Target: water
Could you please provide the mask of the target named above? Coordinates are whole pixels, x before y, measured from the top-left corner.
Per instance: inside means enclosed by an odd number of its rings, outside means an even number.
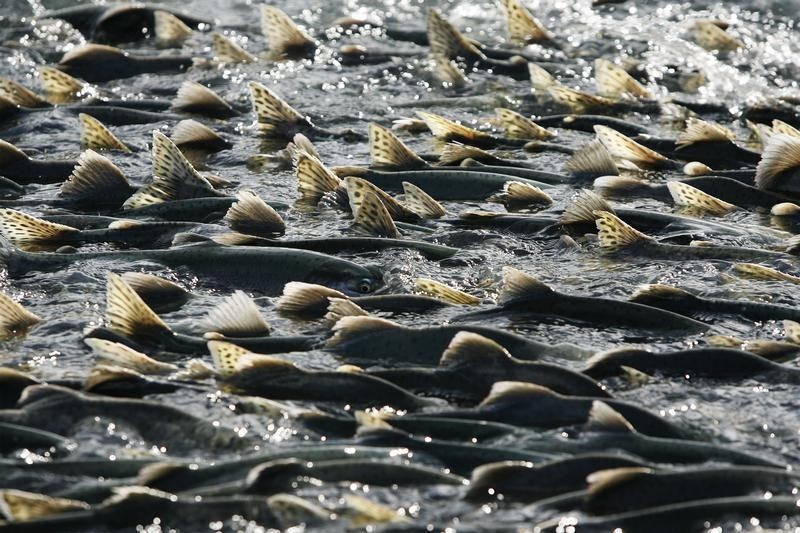
[[[99,85],[122,99],[173,93],[186,78],[209,85],[231,104],[248,105],[248,80],[265,83],[320,126],[365,132],[370,121],[386,125],[421,108],[485,128],[496,106],[511,107],[530,91],[528,83],[479,71],[467,73],[472,82],[464,100],[436,80],[424,46],[386,40],[380,30],[328,32],[313,60],[195,68],[183,75],[145,75]],[[709,82],[695,94],[679,96],[701,102],[724,102],[733,111],[780,96],[796,96],[800,53],[794,19],[799,2],[648,2],[591,9],[588,2],[540,1],[526,3],[555,35],[573,45],[605,50],[609,57],[640,59],[655,81],[670,68],[702,70]],[[797,305],[797,288],[788,283],[755,281],[734,275],[729,263],[717,261],[668,262],[604,257],[591,239],[582,239],[579,250],[564,250],[558,243],[490,230],[471,230],[467,240],[462,229],[438,223],[432,240],[444,244],[468,241],[458,259],[434,263],[407,249],[341,256],[382,267],[389,292],[411,292],[414,277],[434,278],[486,299],[496,296],[503,265],[528,271],[560,291],[625,299],[642,283],[665,283],[705,295]],[[122,264],[87,262],[53,273],[33,273],[14,280],[3,279],[2,289],[46,320],[26,338],[2,344],[0,363],[25,368],[43,379],[81,378],[94,363],[80,339],[85,329],[104,324],[105,271],[136,270],[157,273],[182,284],[196,295],[187,306],[164,317],[166,322],[188,330],[230,291],[185,273],[146,263]],[[800,425],[795,387],[756,381],[724,382],[654,379],[639,389],[615,382],[615,394],[738,449],[767,454],[796,465]],[[353,1],[288,3],[280,7],[316,35],[342,15],[370,16],[422,29],[427,8],[435,6],[468,35],[489,45],[503,45],[505,33],[503,12],[492,2]],[[84,39],[62,23],[39,21],[21,38],[9,28],[27,25],[27,18],[74,2],[17,2],[0,7],[0,38],[20,39],[4,43],[0,57],[0,74],[36,88],[36,65],[54,61]],[[274,149],[258,138],[254,115],[250,113],[226,121],[204,121],[236,145],[209,158],[208,167],[215,173],[272,200],[294,202],[298,196],[293,171],[247,165],[248,158]],[[585,328],[567,324],[514,323],[502,319],[497,323],[549,343],[571,342],[600,351],[624,345],[647,347],[655,351],[702,345],[703,335],[643,335],[625,330]],[[467,510],[449,492],[379,490],[359,487],[353,488],[423,521],[447,521],[461,515],[464,523],[479,525],[485,520],[514,521],[518,507],[502,504]],[[0,137],[44,158],[75,158],[80,153],[78,117],[59,109],[0,126]],[[226,426],[242,428],[271,442],[309,439],[294,422],[236,413],[227,397],[182,392],[153,398]],[[194,0],[186,2],[164,2],[164,6],[215,19],[216,26],[252,53],[261,54],[265,45],[259,29],[256,2]],[[285,216],[288,238],[351,235],[350,222],[338,211],[295,206]],[[89,456],[144,456],[161,454],[133,436],[120,442],[101,423],[81,428],[79,454]],[[731,30],[747,47],[722,60],[686,39],[692,21],[712,17],[731,22]],[[331,52],[345,42],[415,55],[377,65],[341,66]],[[745,338],[782,339],[781,323],[756,323],[735,317],[716,317],[712,332]],[[327,166],[367,163],[368,144],[323,140],[314,142]],[[133,181],[144,182],[150,175],[149,151],[108,155]],[[320,330],[322,324],[290,320],[275,313],[270,299],[261,299],[262,309],[276,333],[290,335]],[[146,147],[154,127],[168,134],[175,124],[164,123],[111,127],[129,145]],[[561,81],[592,92],[591,60],[571,61],[573,77]],[[659,117],[635,114],[627,117],[666,137],[677,135],[674,123]],[[558,172],[569,156],[556,153],[524,154],[508,152],[540,163],[543,169]],[[779,227],[768,213],[734,212],[725,219],[763,227]],[[458,311],[394,317],[408,326],[446,322]],[[312,352],[291,357],[302,365],[333,369],[340,363],[327,354]],[[210,36],[198,33],[179,53],[209,57]],[[403,135],[403,141],[422,154],[439,148],[429,135]],[[674,207],[652,200],[614,200],[614,205],[672,212]],[[502,206],[480,202],[447,202],[450,215],[474,208],[502,211]],[[562,130],[555,141],[579,147],[591,138],[590,134]],[[306,489],[301,494],[329,503],[348,490]],[[570,201],[577,189],[560,185],[551,192],[558,210]],[[33,186],[31,194],[42,199],[41,214],[58,186]],[[746,238],[725,239],[726,244],[759,247],[764,243],[755,232]],[[127,50],[153,53],[151,41],[125,45]],[[798,275],[797,262],[781,261],[771,265]],[[739,123],[728,124],[744,142],[749,131]],[[661,171],[647,177],[659,181],[680,175]],[[578,369],[583,361],[558,361]],[[662,98],[667,92],[651,85]]]

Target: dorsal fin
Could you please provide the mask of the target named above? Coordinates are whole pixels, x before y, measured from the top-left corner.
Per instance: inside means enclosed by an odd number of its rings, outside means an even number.
[[[695,143],[704,142],[711,142],[715,141],[720,142],[733,142],[735,139],[735,134],[730,130],[717,123],[705,121],[695,117],[689,117],[686,122],[686,128],[677,137],[675,145],[680,149]]]
[[[185,80],[180,86],[175,98],[172,103],[172,108],[176,110],[191,113],[211,113],[222,116],[232,114],[233,110],[231,106],[212,90],[202,84],[189,80]]]
[[[404,181],[402,184],[404,192],[403,206],[422,219],[433,219],[440,218],[446,215],[447,213],[444,207],[419,187],[409,182]]]
[[[461,89],[470,84],[470,81],[459,67],[455,60],[440,54],[432,54],[434,62],[433,75],[446,87],[452,87],[457,89]]]
[[[354,213],[354,226],[367,234],[381,237],[398,238],[400,234],[392,218],[384,204],[381,200],[373,191],[363,190],[360,205]]]
[[[90,509],[90,505],[84,501],[48,496],[41,494],[8,488],[0,490],[0,515],[5,523],[14,527],[13,523],[22,523],[65,513]]]
[[[706,20],[702,20],[696,22],[693,28],[694,38],[695,42],[703,48],[710,51],[716,50],[725,52],[735,50],[744,46],[742,42],[732,36],[711,21]]]
[[[439,10],[432,8],[428,10],[427,19],[427,33],[429,45],[432,54],[445,57],[449,59],[454,59],[458,57],[469,57],[476,56],[482,58],[486,58],[482,52],[448,21],[443,18]]]
[[[465,331],[459,331],[452,339],[440,359],[439,366],[452,368],[464,365],[473,365],[478,371],[489,366],[495,366],[502,365],[512,360],[511,354],[502,346],[494,341],[476,333]]]
[[[223,219],[234,231],[246,234],[270,237],[277,233],[282,233],[286,230],[284,221],[278,213],[254,192],[249,190],[243,190],[236,194],[237,201],[232,204]]]
[[[394,330],[404,328],[401,325],[386,319],[369,316],[349,316],[341,319],[333,325],[331,329],[333,336],[327,340],[326,345],[330,349],[346,343],[353,337],[357,337],[362,334],[379,332],[389,329]]]
[[[427,124],[433,135],[442,140],[459,140],[463,142],[491,140],[491,136],[469,127],[457,123],[438,115],[432,113],[421,111],[416,111],[416,114]]]
[[[503,192],[491,196],[486,200],[500,202],[507,205],[522,206],[547,206],[553,204],[553,198],[543,190],[529,183],[517,181],[507,181],[503,186]]]
[[[303,524],[303,527],[319,524],[324,524],[330,522],[334,519],[339,518],[339,516],[321,505],[309,501],[293,494],[283,493],[270,495],[266,500],[270,510],[277,518],[281,523],[292,524]]]
[[[213,130],[207,126],[193,119],[186,119],[180,121],[175,127],[170,138],[176,146],[180,147],[183,145],[195,144],[206,145],[210,147],[216,147],[230,144],[226,140]]]
[[[794,203],[788,202],[783,202],[775,205],[770,209],[770,214],[773,216],[795,216],[800,215],[800,206]]]
[[[635,433],[636,431],[631,423],[609,405],[601,401],[593,401],[586,424],[586,429],[595,431],[610,432]]]
[[[31,159],[25,153],[14,145],[4,140],[0,140],[0,168],[12,165],[13,164],[25,161],[29,161]]]
[[[227,246],[257,246],[270,245],[272,241],[266,238],[252,235],[248,235],[236,232],[225,232],[227,233],[216,234],[210,238],[211,242]]]
[[[61,186],[58,197],[78,203],[106,202],[110,198],[124,197],[130,190],[130,183],[120,169],[104,156],[92,150],[85,150],[78,158],[77,163],[69,177]]]
[[[793,137],[785,134],[780,134],[772,137],[767,141],[762,152],[762,156],[756,168],[755,184],[762,189],[772,189],[780,180],[783,174],[800,166],[800,138]]]
[[[732,266],[738,272],[762,280],[781,281],[785,281],[797,284],[800,284],[800,277],[779,271],[773,268],[758,264],[752,263],[737,263]]]
[[[608,150],[602,143],[595,139],[573,153],[573,154],[564,166],[564,169],[574,176],[583,179],[593,179],[601,176],[612,175],[617,175],[619,172],[617,166]]]
[[[412,519],[405,514],[397,510],[392,506],[377,502],[355,494],[346,494],[344,498],[347,508],[344,515],[349,523],[351,528],[366,529],[370,526],[374,527],[383,524],[403,524],[412,522]]]
[[[369,313],[367,312],[351,300],[345,297],[346,298],[328,297],[328,309],[324,317],[327,322],[334,324],[344,317],[353,316],[369,316]]]
[[[0,94],[4,93],[17,105],[30,108],[45,107],[49,106],[49,103],[33,91],[22,85],[8,78],[2,77],[0,80]]]
[[[170,329],[161,319],[119,275],[109,272],[107,276],[106,305],[106,319],[109,328],[127,337],[134,338],[160,338],[173,334]]]
[[[251,63],[256,61],[256,58],[241,47],[228,37],[218,32],[212,32],[212,42],[215,59],[223,63]]]
[[[261,5],[261,30],[267,41],[270,53],[275,58],[282,58],[288,56],[305,55],[311,50],[316,49],[316,43],[309,35],[299,28],[287,14],[278,8],[273,6]]]
[[[260,131],[264,135],[277,138],[289,138],[294,135],[296,127],[300,124],[307,124],[308,122],[301,114],[261,83],[251,81],[248,85],[250,89],[253,107],[257,118]]]
[[[558,81],[546,70],[542,67],[534,63],[528,63],[528,67],[531,84],[533,88],[538,91],[546,91],[550,88],[560,85]]]
[[[454,288],[441,282],[432,279],[424,278],[417,278],[414,280],[415,286],[415,290],[420,293],[433,297],[452,304],[463,305],[478,305],[481,301],[479,298]]]
[[[800,323],[790,320],[784,320],[783,325],[785,333],[786,338],[791,342],[796,344],[800,344]]]
[[[699,176],[713,174],[714,171],[709,166],[697,161],[693,161],[686,164],[682,169],[685,175],[690,176]]]
[[[595,125],[594,128],[597,138],[606,148],[612,156],[634,162],[638,165],[653,166],[659,166],[668,160],[664,156],[640,144],[635,141],[611,128],[601,125]]]
[[[568,108],[574,112],[581,113],[587,110],[598,108],[606,108],[612,106],[614,102],[606,98],[590,94],[560,85],[554,85],[546,89],[552,99]]]
[[[487,406],[525,399],[532,399],[540,397],[556,396],[556,393],[545,387],[531,383],[510,381],[503,381],[494,383],[488,395],[478,406]]]
[[[320,160],[304,152],[298,152],[296,166],[296,175],[298,183],[298,189],[304,200],[318,202],[326,194],[334,191],[343,185],[343,181],[333,172],[322,164]]]
[[[38,69],[40,77],[40,83],[44,91],[49,94],[56,95],[70,96],[80,94],[88,85],[84,82],[75,78],[64,72],[55,68],[41,65]]]
[[[163,304],[167,303],[172,306],[177,304],[181,305],[189,299],[190,293],[180,285],[167,279],[151,274],[140,272],[125,272],[120,275],[124,281],[147,303],[152,306],[151,302],[157,302]]]
[[[598,237],[602,248],[607,251],[612,252],[620,250],[640,243],[649,242],[654,242],[653,238],[646,235],[633,228],[624,222],[615,215],[605,211],[594,212],[597,218],[595,222],[598,230]]]
[[[0,210],[0,233],[13,243],[18,244],[44,242],[57,240],[71,234],[76,234],[81,231],[72,227],[47,221],[13,209],[4,208]]]
[[[321,156],[316,148],[309,138],[301,133],[296,133],[293,138],[292,143],[296,151],[302,151],[322,161]],[[294,154],[293,157],[294,160]]]
[[[550,295],[554,292],[551,288],[536,278],[522,271],[512,267],[507,266],[503,268],[503,277],[502,286],[497,298],[498,304],[503,305],[518,299],[535,299]]]
[[[647,182],[640,179],[627,176],[619,176],[613,175],[611,176],[602,176],[595,179],[593,183],[594,188],[604,190],[606,195],[618,195],[627,192],[645,191],[653,187]]]
[[[666,300],[678,301],[689,300],[697,300],[696,296],[682,289],[662,284],[646,284],[638,287],[634,294],[631,296],[630,301],[638,303],[648,304],[650,302],[656,302]]]
[[[176,145],[160,131],[153,130],[152,167],[153,181],[130,197],[122,206],[126,209],[130,209],[175,200],[208,196],[217,196],[216,192],[207,179],[198,173]]]
[[[76,61],[88,61],[101,60],[113,58],[123,60],[127,60],[128,56],[124,51],[119,48],[113,46],[93,43],[87,43],[72,48],[65,52],[58,65],[67,65]]]
[[[448,142],[444,147],[439,157],[439,164],[445,166],[461,164],[464,160],[471,159],[484,162],[489,161],[497,161],[498,158],[480,148],[457,142]]]
[[[146,508],[153,505],[165,505],[176,500],[178,496],[162,491],[142,486],[131,486],[121,487],[117,486],[112,488],[113,495],[102,502],[102,508],[107,508],[119,505],[123,508]]]
[[[154,33],[156,40],[160,46],[167,47],[179,47],[192,35],[192,29],[190,28],[176,16],[166,11],[161,10],[157,10],[153,12],[154,20]]]
[[[327,309],[329,297],[336,298],[347,298],[344,294],[336,290],[320,285],[296,281],[292,281],[285,285],[281,297],[276,301],[275,306],[278,311],[301,315],[310,313],[321,314]]]
[[[187,464],[164,461],[160,461],[146,465],[136,475],[136,482],[141,485],[145,486],[153,484],[175,473],[188,471],[189,467]]]
[[[374,194],[382,203],[392,219],[417,218],[416,214],[409,210],[388,194],[372,183],[364,179],[352,176],[348,176],[343,180],[347,191],[350,207],[353,213],[357,215],[365,200],[368,193]]]
[[[622,468],[607,469],[594,472],[587,477],[587,481],[589,485],[588,492],[590,498],[621,484],[623,484],[633,479],[652,474],[654,470],[644,467],[620,467]]]
[[[568,224],[594,223],[597,217],[594,212],[601,211],[605,211],[613,214],[614,212],[610,204],[598,194],[588,189],[581,189],[572,202],[568,204],[559,219],[559,223],[567,225]]]
[[[507,16],[507,28],[510,41],[515,44],[523,46],[527,44],[548,42],[552,40],[552,36],[540,21],[533,16],[520,0],[504,0],[504,5]]]
[[[208,350],[211,355],[216,372],[223,378],[229,377],[236,374],[240,368],[241,360],[245,357],[253,354],[253,352],[229,342],[213,340],[207,343]]]
[[[426,167],[427,163],[410,149],[396,136],[390,130],[371,122],[369,129],[369,135],[371,159],[371,166],[378,168],[387,168],[407,170]]]
[[[603,351],[598,352],[589,357],[586,361],[586,365],[584,372],[588,371],[601,364],[608,361],[609,359],[613,361],[616,358],[623,355],[634,353],[644,352],[646,350],[640,350],[635,348],[625,347],[619,347]]]
[[[231,295],[227,297],[218,305],[211,310],[201,322],[201,326],[204,331],[217,332],[229,337],[252,337],[269,335],[271,329],[252,298],[242,291],[238,290]]]
[[[595,61],[595,78],[599,94],[609,97],[616,98],[622,97],[628,95],[638,98],[652,99],[653,95],[646,89],[627,72],[622,68],[605,59],[601,58]]]
[[[84,343],[88,345],[93,351],[97,358],[146,375],[153,375],[170,374],[177,371],[178,367],[171,364],[158,361],[141,352],[135,350],[123,344],[103,339],[95,338],[85,338]]]
[[[78,115],[81,125],[81,145],[83,149],[102,150],[102,149],[119,150],[125,152],[131,152],[131,150],[120,140],[104,125],[99,121],[93,117],[84,113]]]
[[[800,138],[800,130],[790,125],[783,121],[776,119],[772,120],[772,131],[776,134],[781,134],[788,135],[792,137]]]
[[[528,117],[507,108],[495,108],[495,112],[501,123],[505,129],[506,133],[510,138],[531,140],[536,139],[548,139],[554,137],[554,133],[540,126]]]
[[[17,336],[26,334],[31,328],[42,321],[42,319],[5,294],[0,291],[0,339],[6,339]]]
[[[738,209],[737,206],[710,195],[688,184],[678,181],[671,181],[667,183],[667,187],[676,205],[694,208],[719,216],[722,216]]]

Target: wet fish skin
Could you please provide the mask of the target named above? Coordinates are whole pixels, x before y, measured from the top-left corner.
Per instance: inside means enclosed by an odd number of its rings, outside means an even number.
[[[760,161],[761,157],[760,153],[741,147],[732,142],[710,141],[697,142],[684,146],[678,145],[675,139],[660,138],[647,135],[637,135],[633,140],[672,159],[677,159],[687,161],[699,161],[714,168],[727,169],[737,169],[748,166],[753,167]]]
[[[3,437],[0,443],[0,452],[6,453],[14,450],[23,448],[34,449],[51,448],[55,455],[66,454],[73,448],[77,446],[74,442],[66,438],[51,432],[14,424],[0,422],[0,432],[2,432]]]
[[[104,82],[131,77],[146,73],[183,72],[193,65],[193,58],[189,56],[139,56],[132,54],[123,54],[118,50],[110,52],[103,48],[95,47],[87,53],[69,55],[57,65],[60,70],[72,76],[94,83]]]
[[[180,115],[161,111],[157,112],[136,108],[131,106],[105,105],[99,105],[95,102],[90,104],[77,104],[65,106],[61,108],[65,112],[76,115],[81,113],[90,115],[103,123],[107,125],[118,126],[137,124],[148,124],[169,121],[179,121],[184,117]]]

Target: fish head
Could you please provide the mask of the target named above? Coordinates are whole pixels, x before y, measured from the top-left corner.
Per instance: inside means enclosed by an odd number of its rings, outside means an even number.
[[[382,287],[384,283],[382,270],[376,266],[368,266],[364,267],[355,265],[350,268],[341,269],[341,263],[329,268],[323,265],[312,274],[311,278],[304,281],[321,284],[337,290],[349,296],[357,296],[371,294]]]

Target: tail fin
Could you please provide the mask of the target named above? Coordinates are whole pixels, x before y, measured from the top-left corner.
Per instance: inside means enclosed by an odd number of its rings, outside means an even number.
[[[190,28],[176,16],[171,13],[157,9],[154,13],[154,32],[157,43],[163,47],[179,47],[192,35],[192,29]]]
[[[190,113],[196,113],[210,116],[211,117],[228,117],[235,114],[231,106],[212,90],[202,84],[188,80],[182,83],[172,104],[173,109]]]
[[[91,150],[87,150],[79,156],[76,165],[68,179],[62,184],[59,193],[60,198],[78,203],[82,203],[106,205],[110,198],[120,198],[120,203],[129,196],[131,187],[126,177],[118,167],[105,157]]]
[[[518,45],[526,45],[532,43],[540,43],[552,41],[552,36],[540,21],[533,16],[520,0],[504,0],[504,5],[507,15],[507,26],[510,41]]]
[[[41,318],[26,309],[20,304],[3,293],[0,293],[0,339],[5,339],[26,334],[31,328],[42,321]]]
[[[212,35],[214,55],[217,60],[224,63],[251,63],[256,61],[256,58],[227,37],[215,31]]]
[[[220,304],[211,310],[202,322],[204,330],[219,333],[231,337],[249,337],[269,335],[271,329],[252,298],[242,291],[236,291]]]
[[[275,138],[282,138],[290,140],[296,134],[299,127],[311,125],[301,114],[273,92],[265,86],[257,82],[250,82],[249,85],[253,107],[261,133],[267,136]]]
[[[115,150],[126,152],[132,151],[120,140],[104,125],[98,120],[87,114],[81,113],[78,115],[81,125],[81,146],[85,149],[100,150],[104,149]]]
[[[443,18],[440,12],[436,9],[429,9],[427,19],[427,34],[430,47],[432,54],[441,56],[451,59],[458,57],[476,57],[485,58],[486,56],[458,30],[449,22]]]
[[[512,110],[504,108],[496,108],[495,111],[505,129],[508,136],[512,138],[529,140],[538,139],[542,140],[554,137],[554,133],[540,126],[530,119]]]
[[[594,131],[596,132],[597,138],[606,148],[612,156],[632,162],[638,165],[642,165],[648,167],[659,167],[669,160],[660,154],[638,143],[626,136],[611,128],[601,125],[594,125]]]
[[[405,145],[397,136],[389,130],[372,122],[369,129],[369,134],[371,157],[371,165],[375,167],[381,167],[401,169],[406,170],[424,167],[427,166],[426,162]]]
[[[316,42],[305,32],[299,28],[289,16],[277,7],[269,6],[261,6],[261,24],[262,32],[267,41],[271,53],[275,59],[312,56],[317,46]]]
[[[51,105],[45,100],[33,91],[22,85],[14,81],[7,78],[0,78],[0,94],[4,94],[17,105],[30,108],[45,107]]]
[[[3,208],[0,212],[0,233],[10,240],[15,243],[29,243],[57,241],[67,235],[79,233],[77,229],[72,227],[47,221],[13,209]]]
[[[112,273],[108,273],[107,278],[106,313],[106,318],[109,328],[127,337],[134,339],[153,339],[159,341],[163,340],[165,336],[172,336],[173,332],[163,321],[119,275]]]
[[[380,198],[373,192],[369,191],[365,191],[362,196],[362,200],[359,207],[354,212],[354,226],[368,234],[381,237],[398,238],[400,234],[391,216]]]
[[[432,279],[424,278],[417,278],[415,281],[415,288],[417,292],[434,297],[448,303],[463,305],[475,305],[480,304],[481,300],[474,296],[449,286],[441,282]]]
[[[238,192],[236,196],[237,200],[229,209],[223,219],[234,231],[246,234],[270,237],[285,231],[286,227],[284,222],[280,215],[262,199],[252,191],[247,190]]]
[[[595,78],[598,91],[600,94],[608,97],[617,98],[629,95],[638,98],[652,99],[654,96],[629,74],[622,68],[605,59],[598,59],[595,63]]]
[[[40,82],[44,91],[49,94],[64,97],[68,97],[77,95],[89,87],[86,83],[71,76],[55,68],[43,66],[39,68]]]
[[[729,129],[719,124],[702,120],[695,117],[689,117],[686,122],[686,126],[683,132],[678,135],[676,141],[676,146],[680,149],[695,143],[716,141],[731,142],[735,141],[735,134]]]
[[[618,175],[619,171],[611,155],[604,145],[597,140],[593,140],[585,146],[576,151],[563,167],[575,177],[586,179],[593,179],[601,176]]]

